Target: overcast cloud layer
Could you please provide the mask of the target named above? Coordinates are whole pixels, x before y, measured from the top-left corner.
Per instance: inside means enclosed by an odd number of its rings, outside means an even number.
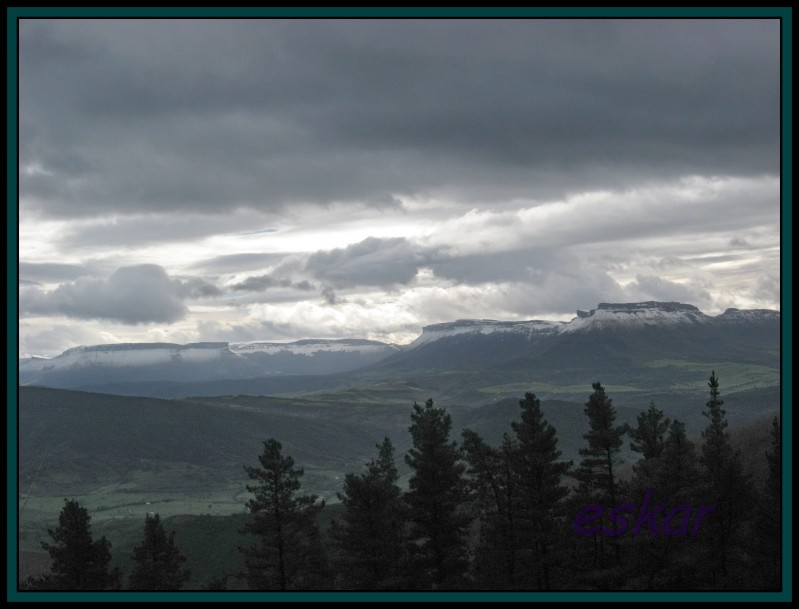
[[[424,325],[458,318],[565,319],[602,301],[679,300],[716,314],[728,307],[780,308],[779,149],[780,38],[778,20],[77,20],[21,20],[19,29],[20,185],[20,352],[53,355],[77,344],[138,341],[264,340],[351,336],[404,343],[413,339]],[[69,319],[82,319],[79,333]]]

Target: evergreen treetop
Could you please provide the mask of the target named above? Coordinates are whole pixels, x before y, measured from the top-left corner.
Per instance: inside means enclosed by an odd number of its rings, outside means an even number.
[[[414,402],[410,430],[414,444],[404,459],[414,472],[409,482],[410,489],[406,496],[410,511],[411,526],[409,547],[416,587],[453,588],[460,583],[467,568],[466,532],[472,517],[463,509],[467,494],[464,476],[465,466],[461,462],[457,444],[450,440],[451,418],[443,409],[434,407],[432,399],[428,399],[423,407]]]
[[[144,538],[141,544],[134,549],[133,557],[136,564],[128,580],[128,588],[132,590],[150,590],[154,591],[169,590],[179,590],[190,579],[190,571],[182,567],[186,560],[175,545],[175,532],[171,531],[168,536],[158,514],[147,515],[145,520],[144,531]]]
[[[246,504],[254,519],[245,526],[246,531],[256,535],[258,539],[252,547],[240,549],[245,555],[245,578],[249,587],[258,590],[270,590],[317,589],[322,583],[326,574],[326,560],[316,519],[325,502],[317,503],[317,495],[296,495],[301,487],[302,468],[295,468],[293,458],[282,456],[282,444],[273,437],[264,442],[264,452],[259,456],[260,468],[245,466],[245,470],[256,483],[247,486],[247,490],[255,495]]]
[[[41,542],[42,547],[47,550],[52,560],[51,574],[31,582],[34,587],[59,590],[106,590],[119,588],[121,576],[118,569],[109,570],[111,544],[103,537],[96,541],[92,539],[89,514],[77,501],[65,499],[65,504],[59,515],[59,526],[54,530],[47,530],[54,543]]]

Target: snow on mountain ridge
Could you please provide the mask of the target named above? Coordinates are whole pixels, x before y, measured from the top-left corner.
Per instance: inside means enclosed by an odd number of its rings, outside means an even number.
[[[518,321],[499,321],[482,319],[484,320],[458,320],[454,322],[439,323],[423,327],[422,334],[415,340],[403,348],[409,350],[440,339],[464,334],[485,335],[497,333],[510,333],[523,334],[527,336],[556,333],[564,322],[540,320]]]
[[[780,320],[780,311],[764,309],[741,310],[729,307],[722,315],[708,316],[691,304],[649,301],[637,303],[600,303],[595,310],[577,312],[577,316],[568,322],[541,320],[517,321],[501,321],[485,319],[465,319],[425,326],[419,336],[409,344],[402,346],[362,339],[307,339],[290,342],[253,341],[236,343],[218,342],[201,342],[184,345],[169,343],[124,343],[74,347],[51,359],[43,358],[19,359],[19,369],[28,372],[58,369],[73,366],[105,365],[115,367],[160,365],[172,362],[195,363],[210,363],[225,358],[247,358],[251,356],[269,356],[278,354],[312,356],[317,353],[358,352],[366,356],[388,355],[399,350],[407,351],[438,340],[466,334],[482,336],[498,333],[519,334],[529,338],[566,333],[614,328],[629,329],[660,325],[670,326],[679,324],[772,322]]]
[[[704,323],[714,318],[702,313],[696,306],[674,302],[661,302],[649,301],[640,303],[600,303],[597,308],[588,312],[578,311],[576,317],[562,327],[561,332],[567,333],[581,331],[606,329],[611,327],[629,329],[647,326]]]
[[[310,356],[319,353],[345,352],[376,356],[382,353],[388,355],[400,349],[396,346],[376,341],[353,339],[328,340],[322,339],[310,339],[286,343],[275,343],[260,341],[242,343],[210,342],[192,343],[184,345],[169,343],[122,343],[74,347],[53,358],[41,358],[20,360],[19,367],[26,372],[34,372],[74,367],[100,366],[119,367],[158,366],[169,363],[206,364],[217,362],[229,358],[245,358],[249,355],[260,353],[265,355],[284,354]]]
[[[165,343],[122,343],[116,344],[75,347],[67,350],[57,357],[29,362],[25,368],[29,371],[63,368],[74,366],[90,366],[94,365],[116,367],[161,365],[172,362],[180,362],[193,364],[214,362],[229,354],[227,343],[195,343],[184,345]]]
[[[781,319],[781,315],[780,311],[768,309],[751,309],[743,310],[735,308],[729,308],[715,318],[721,321],[745,321],[750,322],[773,321],[777,321]]]
[[[398,347],[377,341],[338,339],[333,340],[315,339],[308,339],[287,343],[280,343],[260,341],[255,341],[240,343],[230,343],[229,347],[232,352],[239,354],[257,353],[271,354],[288,352],[297,355],[308,355],[320,352],[345,352],[378,353],[388,350],[393,351],[399,351]]]

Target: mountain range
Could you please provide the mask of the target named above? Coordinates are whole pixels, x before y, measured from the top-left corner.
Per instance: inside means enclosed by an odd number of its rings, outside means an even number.
[[[331,340],[315,339],[284,343],[258,341],[243,343],[210,342],[182,345],[167,343],[138,343],[75,347],[54,358],[22,358],[19,363],[19,384],[111,393],[163,397],[223,395],[227,394],[288,395],[368,385],[376,382],[419,381],[447,373],[432,385],[447,385],[458,376],[462,399],[479,402],[480,393],[506,393],[501,386],[530,382],[562,388],[589,382],[587,377],[602,378],[623,386],[644,384],[653,389],[665,390],[696,381],[698,370],[706,377],[713,365],[734,372],[732,380],[738,388],[779,382],[780,311],[729,309],[717,316],[708,316],[692,305],[673,302],[646,302],[620,304],[602,303],[590,311],[579,311],[570,322],[538,320],[524,321],[464,320],[425,326],[417,339],[403,346],[358,339]]]
[[[708,396],[708,376],[716,371],[730,428],[751,428],[758,453],[747,454],[747,465],[757,469],[768,441],[771,417],[779,413],[781,397],[781,320],[779,311],[731,309],[712,317],[687,304],[648,302],[600,305],[591,311],[579,311],[571,322],[464,320],[427,326],[415,340],[403,346],[364,340],[309,340],[286,343],[271,342],[170,344],[158,343],[75,347],[52,359],[26,358],[19,361],[18,439],[21,547],[35,555],[65,497],[79,496],[98,523],[143,517],[150,510],[162,515],[242,513],[248,495],[243,464],[254,464],[266,438],[275,437],[306,472],[302,488],[334,502],[346,473],[358,472],[375,453],[375,444],[388,436],[395,446],[402,485],[407,483],[409,472],[401,456],[410,448],[409,422],[412,404],[431,398],[452,416],[452,439],[457,441],[466,426],[497,446],[519,415],[519,400],[527,391],[537,394],[547,419],[555,428],[563,458],[578,461],[588,427],[583,407],[595,381],[601,382],[615,405],[618,423],[635,425],[637,416],[653,403],[669,417],[682,420],[690,437],[699,442],[707,421],[702,415]],[[638,457],[624,444],[621,455],[628,468]]]

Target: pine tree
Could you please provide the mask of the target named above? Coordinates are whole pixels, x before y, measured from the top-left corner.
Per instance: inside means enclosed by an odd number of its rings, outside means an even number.
[[[519,446],[505,433],[501,447],[496,449],[486,444],[479,434],[469,429],[462,431],[463,442],[462,449],[467,463],[468,489],[479,516],[480,529],[473,567],[475,580],[480,589],[512,589],[517,587],[522,567],[518,563],[518,546],[515,522],[515,510],[518,504],[515,500],[516,478],[512,469],[515,454]]]
[[[684,424],[678,420],[670,421],[652,403],[649,410],[638,415],[638,427],[630,430],[632,437],[638,441],[630,444],[633,450],[642,454],[643,458],[635,465],[631,491],[634,505],[641,505],[648,490],[654,491],[656,497],[673,505],[696,505],[700,502],[697,490],[697,455],[692,442],[687,439]],[[696,570],[695,541],[692,537],[682,537],[640,535],[627,541],[628,547],[624,550],[631,558],[627,569],[628,586],[643,589],[685,589],[693,587],[693,581]]]
[[[524,565],[526,577],[522,578],[528,589],[549,590],[552,586],[552,567],[559,562],[553,551],[560,535],[563,503],[569,491],[563,484],[563,478],[571,468],[571,462],[560,461],[561,452],[557,448],[556,429],[544,419],[539,400],[529,391],[519,403],[522,410],[520,422],[513,422],[512,427],[516,434],[518,449],[514,454],[513,463],[516,491],[513,495],[515,519],[520,545],[520,562]]]
[[[685,424],[677,419],[670,424],[658,467],[655,472],[655,487],[661,491],[662,496],[670,498],[676,504],[686,504],[695,505],[699,499],[699,488],[701,484],[698,467],[699,459],[693,442],[687,438]]]
[[[601,384],[597,382],[592,384],[593,391],[585,405],[584,411],[589,421],[589,432],[582,437],[588,441],[588,447],[580,449],[579,453],[582,457],[577,474],[580,484],[581,494],[589,497],[596,502],[606,505],[615,505],[618,492],[618,479],[617,468],[620,463],[619,454],[623,442],[622,438],[627,428],[627,425],[614,426],[616,415],[611,399],[607,395]]]
[[[413,587],[443,589],[460,588],[467,566],[467,551],[466,534],[471,518],[465,511],[466,489],[464,475],[465,466],[460,462],[457,444],[450,441],[451,417],[442,409],[433,407],[433,399],[428,399],[424,407],[414,403],[410,430],[414,444],[404,459],[413,471],[406,499],[410,508],[411,525],[409,550],[412,569]]]
[[[665,435],[670,425],[670,420],[663,417],[663,411],[656,408],[652,402],[648,410],[639,414],[637,418],[637,427],[630,428],[629,432],[633,440],[630,444],[630,449],[635,452],[641,453],[643,459],[633,466],[637,479],[639,490],[645,490],[653,487],[655,472],[661,463],[661,459],[665,446]]]
[[[585,405],[584,412],[589,420],[589,432],[582,437],[588,441],[588,447],[580,449],[579,453],[582,457],[576,475],[579,482],[578,497],[583,506],[592,503],[608,506],[618,505],[620,493],[617,469],[620,464],[619,452],[623,442],[623,436],[627,429],[627,425],[614,426],[616,415],[612,401],[601,384],[597,382],[592,384],[593,391]],[[592,561],[594,567],[605,566],[605,535],[595,534],[592,537]],[[620,563],[620,552],[616,537],[610,537],[610,543],[613,548],[616,565]],[[615,523],[606,522],[610,527],[615,528]]]
[[[500,449],[489,447],[479,435],[468,429],[463,432],[463,449],[469,466],[470,486],[480,508],[480,537],[475,556],[475,575],[480,588],[511,589],[551,589],[553,585],[552,568],[563,558],[556,551],[562,536],[564,500],[569,490],[562,485],[563,477],[570,470],[571,462],[559,462],[561,453],[557,449],[556,431],[543,417],[539,401],[534,394],[526,393],[524,399],[520,400],[521,421],[512,422],[515,438],[504,435]]]
[[[143,542],[133,550],[133,557],[136,564],[128,580],[128,588],[132,590],[148,590],[152,591],[173,590],[179,590],[190,579],[190,571],[182,567],[186,560],[174,543],[175,534],[173,530],[168,536],[157,513],[153,517],[148,514],[145,520]]]
[[[345,479],[344,492],[337,495],[346,510],[340,522],[335,520],[331,526],[330,533],[339,554],[336,561],[340,578],[339,587],[346,589],[381,590],[397,589],[401,587],[400,568],[402,561],[405,517],[400,489],[397,484],[399,476],[394,461],[394,448],[388,437],[378,446],[379,457],[370,461],[361,475],[348,474]]]
[[[730,552],[736,532],[744,521],[753,499],[751,478],[744,474],[740,451],[733,451],[727,430],[726,412],[721,406],[725,403],[720,398],[718,379],[713,371],[709,380],[710,398],[706,404],[707,410],[702,414],[710,421],[707,427],[702,433],[703,443],[701,462],[704,467],[707,503],[716,506],[716,510],[708,520],[708,528],[710,532],[712,545],[710,552],[711,560],[717,564],[719,573],[723,579],[728,576]],[[715,569],[712,576],[715,580]]]
[[[758,566],[762,574],[760,578],[765,588],[772,589],[780,589],[782,561],[781,557],[782,541],[782,529],[781,516],[782,512],[781,447],[781,434],[779,418],[775,417],[772,422],[771,445],[770,450],[765,453],[768,467],[768,475],[758,508],[757,525],[755,531],[757,536],[755,552],[758,558]]]
[[[80,506],[76,500],[66,500],[59,517],[59,526],[54,530],[47,530],[54,543],[41,542],[42,547],[47,550],[52,560],[51,573],[38,578],[29,578],[24,586],[30,589],[69,590],[111,590],[119,588],[121,576],[118,569],[109,570],[111,544],[104,537],[96,541],[92,539],[89,514],[86,509]]]
[[[317,515],[325,503],[317,503],[317,495],[296,495],[301,487],[300,479],[304,473],[302,468],[295,468],[293,458],[281,456],[282,446],[274,437],[264,442],[264,452],[259,456],[260,468],[245,466],[245,471],[257,484],[247,486],[247,490],[256,495],[246,503],[253,520],[246,525],[245,530],[258,538],[252,547],[239,549],[245,554],[245,568],[244,577],[251,590],[304,590],[317,589],[325,585],[326,561],[317,522]]]

